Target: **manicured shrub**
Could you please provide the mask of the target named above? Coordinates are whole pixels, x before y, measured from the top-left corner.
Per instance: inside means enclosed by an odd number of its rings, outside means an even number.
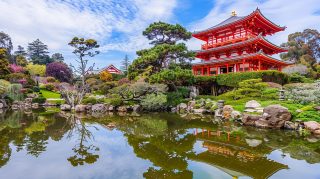
[[[10,71],[13,73],[23,73],[24,71],[23,67],[15,64],[10,64],[9,67],[10,67]]]
[[[177,67],[173,69],[164,69],[162,70],[158,73],[154,74],[149,77],[149,82],[152,83],[163,83],[169,85],[181,86],[185,86],[190,85],[194,83],[195,79],[194,75],[193,75],[191,70],[186,69],[182,69],[179,67]]]
[[[10,85],[9,86],[7,92],[7,93],[10,99],[11,98],[13,100],[18,100],[18,101],[23,99],[23,94],[21,93],[21,89],[23,88],[21,84],[12,84]]]
[[[230,97],[236,100],[241,99],[247,97],[257,97],[261,98],[262,96],[262,91],[265,90],[268,85],[265,83],[260,79],[252,79],[248,80],[245,80],[241,82],[239,82],[239,88],[236,89],[225,94],[226,97]]]
[[[32,103],[37,103],[42,104],[46,102],[46,98],[44,98],[44,97],[40,95],[39,97],[35,98],[32,99]]]
[[[149,111],[158,111],[163,109],[166,108],[167,98],[168,97],[164,94],[160,94],[162,93],[158,94],[150,94],[146,95],[144,99],[141,100],[141,106],[145,109]]]
[[[49,83],[44,85],[45,89],[49,91],[53,91],[55,88],[55,86],[53,84]]]
[[[286,92],[286,96],[289,100],[293,100],[293,101],[301,104],[305,104],[314,103],[319,104],[320,102],[320,89],[317,85],[316,83],[298,83],[294,84],[289,84],[285,86]]]
[[[123,102],[121,96],[117,94],[112,94],[108,96],[109,97],[105,99],[105,103],[115,106],[120,106]]]
[[[40,88],[37,86],[33,86],[33,91],[36,92],[40,92]]]
[[[10,82],[9,82],[5,80],[0,79],[0,98],[3,94],[4,95],[7,93],[9,85],[10,85]]]

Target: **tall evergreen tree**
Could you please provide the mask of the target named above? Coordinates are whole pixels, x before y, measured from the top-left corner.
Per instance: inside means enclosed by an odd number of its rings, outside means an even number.
[[[53,58],[51,59],[55,62],[63,62],[64,60],[64,58],[62,54],[60,53],[54,53],[51,58]]]
[[[10,55],[13,48],[12,42],[10,36],[7,34],[3,32],[0,32],[0,48],[2,48],[6,49],[7,56],[8,55]]]
[[[15,56],[24,56],[24,58],[27,54],[27,53],[24,48],[25,47],[23,47],[19,45],[18,45],[17,49],[14,53]]]
[[[125,55],[125,57],[121,63],[122,67],[121,65],[121,69],[125,75],[127,75],[129,66],[130,66],[131,62],[128,57],[128,55]]]
[[[28,54],[31,60],[34,64],[47,64],[52,62],[52,60],[47,54],[49,53],[47,45],[46,45],[38,39],[28,44]]]

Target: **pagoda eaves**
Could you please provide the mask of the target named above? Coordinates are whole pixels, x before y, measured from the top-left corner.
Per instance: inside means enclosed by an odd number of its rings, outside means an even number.
[[[246,28],[252,30],[256,35],[262,33],[264,37],[265,36],[267,35],[271,35],[277,32],[285,30],[286,27],[284,27],[277,25],[268,19],[261,13],[260,9],[257,8],[257,9],[247,16],[232,16],[224,21],[216,25],[205,30],[193,32],[192,36],[201,40],[205,41],[209,40],[207,35],[213,35],[213,36],[222,32],[231,32],[240,27]]]

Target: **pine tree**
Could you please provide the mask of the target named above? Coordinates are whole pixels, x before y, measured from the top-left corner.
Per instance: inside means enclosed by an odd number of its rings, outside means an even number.
[[[24,56],[24,58],[27,54],[27,53],[24,48],[25,47],[23,47],[19,45],[18,45],[17,49],[14,53],[15,56]]]
[[[46,45],[38,39],[28,44],[28,54],[31,60],[34,64],[47,64],[53,61],[47,54],[49,53],[47,45]]]
[[[121,65],[121,69],[125,75],[127,75],[129,66],[130,66],[131,62],[128,57],[128,55],[125,55],[125,57],[121,63],[122,67]]]
[[[55,62],[63,62],[64,60],[64,58],[62,54],[60,53],[54,53],[51,58],[53,58],[51,59]]]

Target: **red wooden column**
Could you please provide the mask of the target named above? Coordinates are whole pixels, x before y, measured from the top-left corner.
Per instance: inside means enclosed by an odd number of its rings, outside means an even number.
[[[245,70],[245,66],[244,68],[245,64],[245,60],[243,59],[242,65],[243,65],[242,71],[244,72]]]
[[[258,64],[258,70],[261,71],[261,59],[259,59]]]
[[[226,64],[227,72],[228,74],[229,72],[229,64]]]
[[[219,73],[218,70],[218,66],[216,66],[216,75],[220,74]]]
[[[204,74],[204,68],[203,66],[201,72],[202,70],[202,77]]]
[[[207,75],[210,76],[210,66],[207,66]]]

